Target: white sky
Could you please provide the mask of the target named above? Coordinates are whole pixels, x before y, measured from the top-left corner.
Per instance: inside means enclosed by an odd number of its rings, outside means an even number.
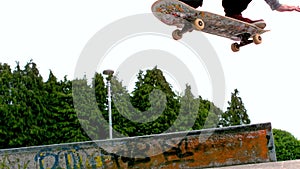
[[[90,0],[86,1],[80,0],[54,0],[50,1],[32,0],[0,1],[0,63],[10,63],[13,69],[16,61],[20,61],[23,66],[31,59],[39,66],[40,73],[47,80],[50,68],[60,80],[67,74],[69,80],[73,78],[76,63],[85,45],[100,29],[117,20],[127,16],[151,12],[150,7],[154,1],[145,0],[109,1]],[[224,71],[226,86],[226,99],[224,105],[226,107],[231,94],[236,87],[239,91],[249,115],[253,123],[271,122],[273,127],[289,131],[298,138],[300,138],[300,128],[298,104],[300,93],[300,78],[298,74],[300,70],[299,44],[297,40],[300,38],[299,31],[300,25],[299,21],[300,13],[292,12],[281,13],[272,11],[263,0],[254,0],[243,15],[253,19],[264,19],[267,23],[267,29],[272,31],[263,35],[263,43],[257,46],[252,44],[242,48],[240,52],[236,53],[231,52],[230,47],[232,41],[211,35],[205,35],[216,50]],[[203,10],[223,14],[220,0],[204,0]],[[294,5],[299,5],[298,0],[283,0],[279,2]],[[204,98],[211,98],[210,94],[203,94]],[[187,65],[192,67],[197,65]],[[199,32],[191,32],[195,34]]]

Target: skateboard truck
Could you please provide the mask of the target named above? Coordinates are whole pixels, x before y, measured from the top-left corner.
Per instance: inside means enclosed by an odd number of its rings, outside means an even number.
[[[182,38],[183,34],[188,33],[186,32],[191,32],[196,29],[198,30],[202,30],[204,27],[204,22],[202,21],[203,20],[198,18],[193,21],[195,22],[191,22],[187,20],[184,20],[184,25],[182,29],[181,30],[177,29],[172,32],[172,36],[174,40],[178,40]]]
[[[252,43],[259,44],[262,42],[262,39],[260,35],[259,34],[255,34],[252,38],[253,39],[248,39],[252,36],[250,34],[246,33],[245,34],[241,34],[237,36],[237,37],[241,39],[240,43],[236,43],[236,42],[231,45],[231,48],[233,52],[238,52],[240,49],[240,47],[247,45]]]

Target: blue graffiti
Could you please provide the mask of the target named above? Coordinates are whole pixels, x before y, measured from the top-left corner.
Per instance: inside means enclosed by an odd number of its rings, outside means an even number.
[[[104,162],[102,157],[101,159],[101,153],[97,156],[89,155],[86,151],[82,149],[78,146],[75,146],[70,148],[69,147],[65,148],[62,148],[61,151],[56,152],[58,153],[53,153],[53,150],[50,148],[46,148],[39,151],[36,155],[34,159],[37,163],[39,167],[39,169],[58,169],[62,169],[59,159],[59,157],[64,157],[65,164],[65,168],[68,169],[79,169],[86,168],[88,164],[88,168],[95,169],[101,167]],[[86,162],[84,166],[82,157],[83,158],[82,154],[86,156]],[[45,161],[45,158],[49,159],[49,157],[53,159],[53,162],[49,163],[50,162]],[[45,168],[45,164],[50,165],[51,165],[49,168],[48,166]]]

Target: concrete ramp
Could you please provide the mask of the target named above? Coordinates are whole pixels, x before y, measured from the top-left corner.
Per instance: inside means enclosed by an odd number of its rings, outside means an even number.
[[[172,133],[139,137],[121,138],[110,140],[53,145],[11,149],[0,150],[0,167],[14,169],[14,168],[43,169],[74,169],[119,168],[194,168],[217,167],[256,163],[272,162],[276,161],[275,149],[271,125],[270,123],[257,124],[239,126],[224,128],[210,129],[185,132]]]

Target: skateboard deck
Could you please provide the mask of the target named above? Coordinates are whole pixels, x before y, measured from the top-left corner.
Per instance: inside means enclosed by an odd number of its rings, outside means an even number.
[[[177,29],[173,31],[172,35],[175,40],[181,39],[183,34],[187,32],[191,32],[194,30],[200,31],[211,34],[230,39],[235,41],[239,41],[241,43],[236,43],[236,42],[231,45],[231,49],[235,52],[239,51],[240,47],[247,45],[251,43],[260,44],[262,40],[260,35],[268,31],[260,28],[255,25],[235,19],[210,12],[197,10],[190,6],[180,1],[176,0],[159,0],[153,3],[151,8],[154,16],[164,23],[171,26],[175,26],[182,29]]]

